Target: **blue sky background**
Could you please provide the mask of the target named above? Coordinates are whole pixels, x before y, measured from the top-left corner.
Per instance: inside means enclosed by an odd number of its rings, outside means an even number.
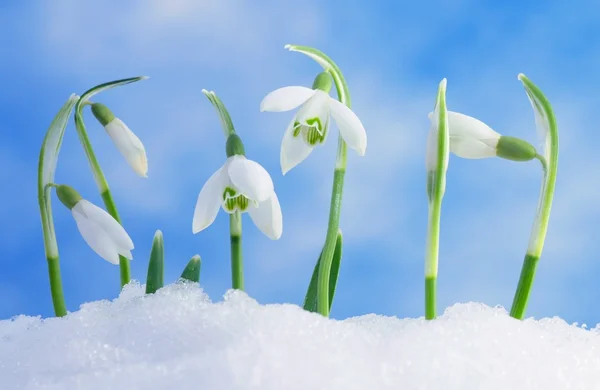
[[[533,114],[517,74],[523,71],[548,95],[558,118],[561,146],[557,190],[546,242],[528,312],[535,317],[556,316],[590,325],[600,322],[600,244],[598,239],[600,159],[594,147],[599,138],[595,118],[600,80],[600,15],[593,1],[578,1],[576,5],[561,1],[504,2],[460,1],[382,2],[339,1],[321,2],[156,0],[88,2],[65,0],[0,2],[0,196],[0,319],[23,314],[49,316],[52,312],[36,195],[37,159],[43,136],[52,118],[71,93],[81,93],[100,82],[146,74],[149,80],[106,92],[95,99],[109,106],[145,143],[149,161],[149,179],[138,178],[119,155],[104,131],[88,111],[85,116],[90,136],[111,187],[124,224],[135,243],[132,275],[143,282],[153,233],[160,228],[165,235],[167,282],[175,280],[193,253],[203,257],[202,284],[212,299],[219,300],[230,284],[228,220],[222,212],[213,226],[195,236],[190,231],[196,197],[205,180],[224,162],[224,141],[218,117],[200,89],[214,89],[229,109],[249,156],[271,172],[284,214],[284,233],[280,241],[269,241],[245,217],[244,242],[247,292],[259,301],[301,303],[325,235],[335,151],[335,138],[283,178],[279,171],[279,145],[291,113],[259,113],[259,102],[270,91],[286,85],[309,85],[320,68],[308,57],[282,49],[287,42],[313,46],[329,54],[343,70],[351,89],[354,109],[367,129],[369,142],[365,158],[350,152],[341,223],[345,236],[344,256],[332,317],[341,318],[373,312],[403,317],[423,315],[423,260],[427,214],[424,162],[425,143],[437,85],[444,76],[448,79],[448,108],[479,118],[502,134],[520,137],[538,145]],[[463,160],[452,155],[443,209],[439,280],[439,311],[457,302],[475,301],[510,307],[539,194],[540,164],[511,162],[499,159]],[[100,259],[84,243],[69,212],[55,201],[54,211],[66,299],[70,311],[87,301],[117,297],[119,290],[118,268]],[[102,205],[72,123],[66,133],[55,180],[75,187],[90,201]]]

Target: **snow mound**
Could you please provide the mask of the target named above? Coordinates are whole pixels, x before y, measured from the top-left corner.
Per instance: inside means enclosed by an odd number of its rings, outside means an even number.
[[[423,319],[403,319],[370,315],[339,321],[326,319],[293,305],[261,305],[242,292],[228,292],[223,302],[212,303],[199,287],[187,284],[170,285],[151,296],[144,296],[142,286],[131,285],[114,302],[102,301],[85,304],[80,310],[60,319],[21,316],[0,322],[0,388],[10,390],[26,389],[87,390],[127,389],[226,390],[249,389],[273,390],[434,389],[503,389],[600,389],[600,331],[579,328],[556,318],[552,319],[517,321],[509,317],[504,309],[473,303],[455,305],[436,321],[427,322]]]

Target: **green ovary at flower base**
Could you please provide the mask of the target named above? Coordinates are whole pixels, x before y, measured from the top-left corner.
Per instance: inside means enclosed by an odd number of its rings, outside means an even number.
[[[83,107],[91,104],[93,113],[97,119],[105,128],[117,148],[138,175],[145,177],[147,172],[147,162],[144,148],[141,142],[134,133],[105,106],[98,103],[91,103],[90,99],[102,91],[146,79],[148,77],[135,77],[110,82],[98,85],[85,92],[77,103],[75,109],[75,123],[79,138],[87,157],[97,186],[108,212],[117,222],[121,223],[119,214],[111,192],[103,172],[98,162],[88,136],[83,117]],[[130,282],[130,269],[129,260],[124,256],[119,257],[121,287]]]
[[[324,72],[318,74],[311,88],[300,86],[283,87],[268,94],[260,104],[261,111],[281,112],[300,107],[288,126],[282,141],[280,160],[283,175],[307,158],[316,145],[321,145],[327,140],[331,116],[339,129],[338,146],[330,208],[328,227],[324,247],[320,257],[317,288],[317,308],[319,313],[325,316],[329,315],[332,300],[329,296],[331,281],[331,269],[337,239],[348,146],[362,156],[366,153],[367,137],[366,132],[360,120],[350,108],[351,104],[350,94],[345,80],[339,68],[327,55],[316,49],[304,46],[286,45],[287,49],[305,54],[313,59],[324,68]],[[330,97],[331,79],[336,87],[339,101]]]
[[[556,181],[559,143],[557,123],[550,103],[538,87],[534,84],[524,75],[520,74],[518,78],[522,82],[534,112],[536,125],[542,137],[543,154],[535,156],[542,162],[543,176],[540,196],[536,214],[530,237],[527,251],[512,305],[510,315],[515,318],[520,319],[524,317],[535,275],[537,264],[542,252],[548,225]]]
[[[282,216],[280,204],[270,175],[260,164],[245,157],[245,149],[240,137],[236,134],[228,113],[219,98],[213,92],[203,91],[220,115],[227,138],[226,147],[227,161],[206,182],[199,193],[193,217],[192,230],[194,234],[204,230],[214,222],[220,208],[230,215],[231,260],[232,264],[232,288],[237,289],[243,289],[243,268],[241,242],[242,228],[241,214],[247,212],[257,228],[269,238],[275,240],[280,239],[282,232]]]

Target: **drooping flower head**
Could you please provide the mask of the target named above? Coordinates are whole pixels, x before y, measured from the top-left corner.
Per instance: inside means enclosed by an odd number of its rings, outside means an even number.
[[[343,139],[351,149],[356,150],[359,155],[363,156],[366,150],[367,138],[365,130],[360,120],[352,110],[343,104],[329,96],[332,82],[329,73],[323,72],[316,77],[312,88],[297,86],[283,87],[268,94],[263,100],[260,107],[261,111],[281,112],[300,107],[288,126],[282,142],[280,158],[282,173],[286,173],[305,159],[317,145],[321,145],[326,141],[329,131],[331,116],[335,122]]]
[[[79,231],[86,242],[100,257],[113,264],[119,264],[119,254],[131,260],[132,256],[131,251],[134,247],[132,240],[122,226],[107,212],[81,197],[77,191],[66,185],[57,185],[56,190],[57,196],[66,207],[70,209],[75,220]]]
[[[128,127],[123,121],[116,117],[105,105],[98,103],[93,103],[90,108],[97,120],[101,123],[119,151],[123,156],[134,171],[141,177],[147,177],[148,165],[144,146],[140,140]]]
[[[227,144],[227,159],[224,165],[220,168],[209,178],[200,191],[197,201],[193,221],[193,233],[198,233],[212,224],[221,208],[230,215],[238,211],[242,213],[248,212],[255,225],[268,237],[274,240],[279,239],[282,233],[282,217],[280,205],[270,175],[260,164],[245,157],[243,144],[237,134],[233,134],[228,137]]]
[[[537,152],[534,146],[523,140],[515,137],[507,136],[503,136],[495,131],[485,123],[475,118],[457,112],[447,111],[450,141],[450,151],[460,157],[470,159],[478,159],[492,157],[499,157],[514,161],[529,161],[536,157]],[[429,117],[433,120],[432,113]]]

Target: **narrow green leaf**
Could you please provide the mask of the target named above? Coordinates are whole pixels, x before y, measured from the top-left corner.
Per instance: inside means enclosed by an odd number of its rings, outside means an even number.
[[[230,135],[235,133],[235,129],[231,117],[223,103],[214,91],[209,91],[203,88],[202,92],[206,96],[218,113],[221,121],[225,137],[228,138]]]
[[[198,255],[194,255],[188,263],[183,271],[181,275],[181,279],[196,283],[199,283],[200,278],[201,264],[201,257]]]
[[[148,76],[138,76],[140,77],[135,77],[117,80],[100,84],[90,89],[83,94],[82,95],[78,107],[82,104],[85,103],[95,95],[106,90],[114,88],[120,86],[143,80],[148,79]]]
[[[341,230],[338,230],[330,274],[329,291],[329,310],[331,310],[332,305],[337,283],[342,254],[343,239]],[[320,266],[322,251],[314,270],[304,302],[303,306],[306,311],[317,312],[317,306],[318,272]]]
[[[146,294],[150,294],[154,293],[164,285],[164,239],[161,231],[157,230],[154,236],[149,262],[146,286]]]
[[[46,133],[40,152],[38,170],[38,198],[42,220],[42,226],[44,234],[44,240],[47,257],[58,257],[58,252],[54,230],[51,206],[51,198],[49,195],[50,188],[46,185],[53,183],[60,149],[67,124],[72,111],[79,98],[76,94],[72,94],[54,118],[49,128]]]

